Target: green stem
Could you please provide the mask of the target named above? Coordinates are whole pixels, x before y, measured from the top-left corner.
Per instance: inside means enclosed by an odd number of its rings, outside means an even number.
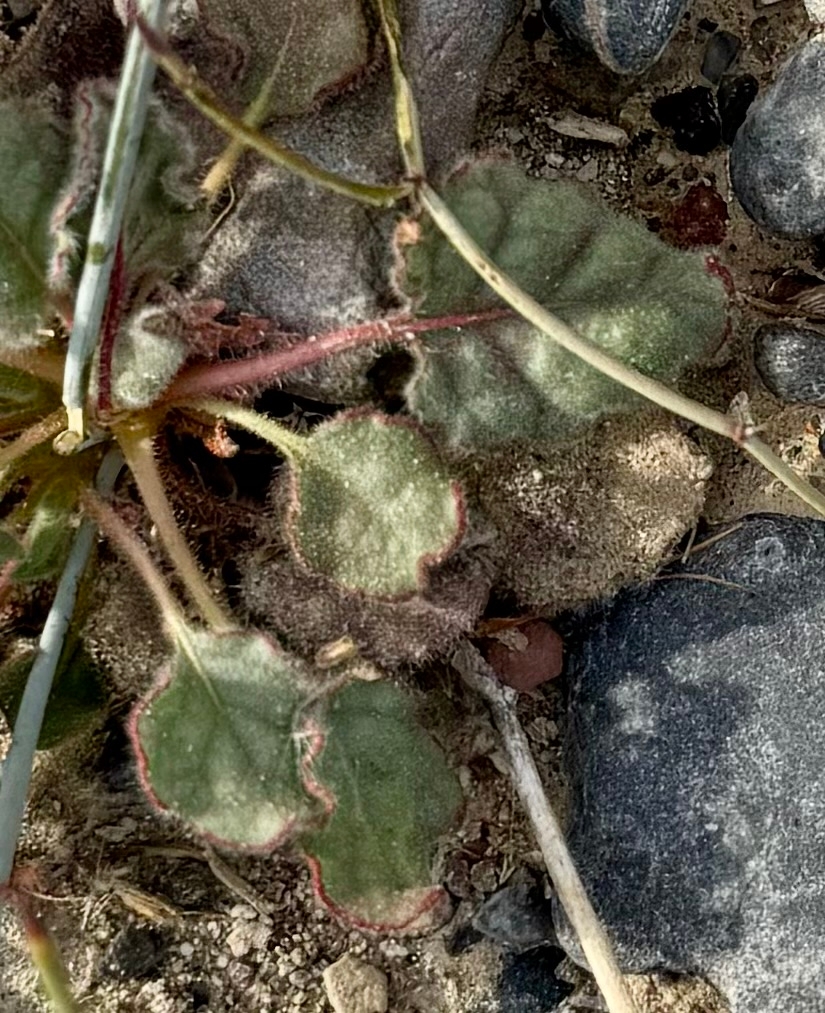
[[[217,602],[176,522],[158,471],[153,448],[154,428],[148,421],[142,420],[136,423],[116,427],[114,431],[127,463],[133,475],[147,510],[176,569],[203,618],[215,632],[226,632],[234,629],[235,625]]]
[[[72,993],[69,976],[60,952],[53,938],[40,921],[32,912],[25,912],[24,917],[24,927],[30,956],[39,973],[43,989],[50,1000],[56,1013],[80,1013],[80,1008]]]
[[[425,178],[425,169],[423,151],[419,120],[413,92],[403,68],[400,53],[400,31],[395,0],[376,0],[390,59],[395,101],[395,117],[399,146],[406,171],[413,178]]]
[[[378,207],[390,207],[411,193],[411,186],[407,184],[393,186],[363,183],[348,179],[321,167],[272,138],[252,127],[226,109],[212,90],[184,65],[161,35],[140,19],[140,27],[156,61],[182,93],[205,117],[235,140],[255,150],[272,162],[308,181],[347,197]]]
[[[112,508],[97,495],[90,491],[85,491],[80,498],[85,513],[93,519],[105,537],[113,542],[122,555],[126,557],[143,580],[156,602],[173,641],[185,624],[183,613],[145,547],[139,542]]]
[[[243,121],[249,127],[258,128],[268,116],[275,85],[288,52],[297,16],[294,10],[289,27],[272,70],[262,85],[260,90],[244,114]],[[214,164],[200,186],[201,191],[205,194],[209,202],[213,202],[225,187],[246,147],[240,140],[233,138]]]
[[[191,409],[203,412],[225,420],[256,435],[271,444],[292,464],[299,463],[305,452],[305,437],[300,436],[279,423],[261,414],[237,404],[216,399],[202,399],[182,405]]]
[[[820,514],[825,516],[825,496],[817,490],[807,481],[802,478],[785,462],[765,444],[752,435],[747,435],[741,445],[743,450],[750,455],[801,499],[816,510]]]
[[[15,721],[11,745],[3,764],[0,785],[0,884],[7,884],[12,872],[14,856],[24,815],[33,762],[48,699],[74,610],[80,581],[94,545],[95,531],[93,523],[84,522],[77,531],[40,638],[38,651],[26,684]],[[96,484],[99,491],[106,496],[111,492],[123,463],[118,451],[109,451],[99,468]]]
[[[63,400],[68,416],[68,431],[75,436],[74,443],[80,446],[85,436],[85,408],[90,364],[97,342],[107,297],[114,256],[123,221],[129,190],[134,173],[145,122],[155,65],[144,44],[140,31],[135,25],[131,31],[109,130],[101,177],[88,237],[86,256],[78,288],[63,380]],[[168,0],[143,0],[143,12],[154,27],[159,27],[164,18]]]

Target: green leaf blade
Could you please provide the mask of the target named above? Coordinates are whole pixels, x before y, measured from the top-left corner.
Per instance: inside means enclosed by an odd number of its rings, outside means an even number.
[[[319,898],[348,921],[381,931],[421,930],[423,922],[443,913],[444,891],[432,883],[432,860],[437,838],[448,830],[461,801],[461,790],[441,751],[415,720],[413,702],[400,688],[383,681],[353,684],[338,693],[328,707],[325,748],[312,767],[312,777],[326,786],[334,801],[334,809],[325,828],[302,836],[302,843],[310,859]]]
[[[376,414],[346,413],[313,431],[299,460],[291,472],[293,504],[288,521],[289,534],[296,554],[310,569],[330,577],[345,588],[381,597],[399,597],[420,592],[426,581],[426,567],[443,559],[457,546],[464,527],[462,496],[422,433],[402,420]]]
[[[188,629],[177,644],[173,659],[154,689],[133,714],[131,729],[144,788],[154,804],[183,818],[200,833],[223,843],[256,850],[271,850],[311,816],[318,804],[304,791],[299,774],[299,756],[296,735],[299,712],[306,701],[308,689],[304,668],[260,634],[216,634]]]
[[[518,167],[504,163],[479,163],[458,174],[443,196],[461,222],[497,265],[526,291],[583,336],[645,374],[671,384],[722,336],[728,303],[721,281],[708,272],[703,255],[669,248],[639,224],[613,213],[574,184],[528,179]],[[418,343],[418,369],[405,392],[412,412],[423,424],[435,426],[454,446],[489,447],[515,442],[550,442],[573,435],[609,412],[628,410],[640,400],[617,383],[609,380],[526,322],[507,320],[485,326],[430,333]],[[431,224],[423,223],[421,241],[407,248],[402,286],[425,314],[470,313],[498,306],[498,299]]]

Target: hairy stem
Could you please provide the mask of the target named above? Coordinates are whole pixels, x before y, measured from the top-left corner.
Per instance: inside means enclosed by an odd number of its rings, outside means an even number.
[[[11,875],[14,857],[25,808],[33,761],[47,702],[76,603],[79,584],[94,545],[95,525],[84,520],[76,534],[39,642],[39,648],[26,685],[15,722],[11,746],[3,764],[0,785],[0,884],[7,883]],[[115,450],[108,452],[101,465],[96,482],[98,491],[104,496],[110,494],[122,466],[122,456]]]
[[[28,904],[24,904],[22,914],[24,930],[31,959],[38,971],[43,988],[56,1013],[80,1013],[80,1008],[72,993],[69,976],[60,951],[53,938]]]
[[[408,343],[418,334],[429,331],[474,325],[516,316],[512,309],[496,309],[483,312],[413,320],[405,317],[377,320],[316,336],[303,337],[293,346],[239,360],[202,364],[183,370],[172,382],[161,399],[163,403],[185,401],[192,398],[249,385],[269,384],[279,377],[356,348],[385,343]]]
[[[45,442],[57,436],[64,428],[66,424],[66,412],[64,408],[60,408],[39,421],[24,431],[11,443],[0,448],[0,472],[40,444]]]
[[[148,421],[142,420],[135,423],[115,427],[114,431],[148,512],[157,529],[160,538],[188,592],[207,624],[216,632],[226,632],[234,628],[234,623],[217,602],[176,522],[159,474],[153,448],[154,428]]]
[[[305,438],[271,419],[253,410],[234,403],[213,399],[203,399],[190,402],[185,407],[221,418],[257,436],[273,445],[287,460],[294,463],[300,460],[303,455]]]
[[[184,625],[184,616],[178,604],[159,571],[152,561],[149,553],[110,506],[97,495],[87,490],[81,497],[81,503],[87,515],[92,518],[102,532],[128,560],[143,580],[158,605],[168,630],[173,639]]]
[[[517,691],[503,686],[476,649],[465,641],[453,657],[453,665],[468,684],[488,701],[510,764],[510,774],[522,803],[528,815],[558,897],[577,935],[591,970],[604,997],[609,1013],[638,1013],[624,981],[608,937],[593,908],[568,849],[559,822],[548,801],[525,734],[516,712]]]
[[[262,133],[231,113],[220,101],[213,91],[189,68],[179,59],[163,37],[143,20],[139,20],[140,27],[156,61],[188,100],[209,120],[237,142],[255,150],[275,164],[310,182],[347,197],[378,207],[390,207],[411,193],[411,185],[390,185],[366,184],[348,179],[321,167],[272,138]]]
[[[140,31],[133,25],[129,39],[110,125],[101,178],[89,231],[86,256],[77,292],[63,384],[63,400],[67,410],[69,432],[76,434],[76,443],[81,443],[85,435],[85,408],[90,364],[96,346],[109,288],[109,282],[116,248],[145,123],[155,65],[144,44]],[[169,0],[143,0],[143,13],[155,29],[162,24]]]

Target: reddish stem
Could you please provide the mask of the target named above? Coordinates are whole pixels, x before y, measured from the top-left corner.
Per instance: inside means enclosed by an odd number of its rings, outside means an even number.
[[[103,414],[111,413],[112,407],[111,391],[113,351],[115,341],[123,315],[126,286],[126,277],[122,235],[116,247],[108,295],[101,330],[98,389],[98,410]]]
[[[518,316],[512,309],[496,309],[477,313],[454,315],[416,320],[405,317],[384,319],[305,338],[294,346],[239,360],[197,365],[184,370],[171,384],[161,398],[161,402],[182,401],[235,388],[272,382],[276,378],[352,349],[379,343],[408,342],[417,334],[437,330],[465,327]]]
[[[0,570],[0,608],[4,607],[10,598],[13,590],[13,575],[18,565],[19,560],[11,559],[5,562]]]

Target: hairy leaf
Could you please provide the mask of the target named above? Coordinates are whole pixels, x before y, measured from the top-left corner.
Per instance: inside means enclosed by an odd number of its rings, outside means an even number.
[[[59,403],[59,395],[55,388],[22,370],[0,364],[0,423],[5,431],[12,431],[13,427],[22,426],[54,409]],[[2,317],[0,317],[0,338],[2,331]]]
[[[106,699],[100,674],[82,645],[74,641],[64,652],[55,675],[38,741],[38,749],[49,749],[83,730],[103,711]],[[13,726],[36,652],[32,650],[23,657],[19,658],[0,669],[0,707],[9,725]]]
[[[161,673],[155,687],[133,712],[132,731],[142,782],[153,803],[181,817],[201,833],[225,843],[247,848],[266,849],[275,847],[310,816],[318,805],[304,790],[299,776],[298,717],[309,690],[306,669],[264,636],[256,633],[220,635],[188,628],[179,636],[171,662]]]
[[[39,340],[35,331],[42,326],[46,309],[48,260],[51,246],[50,225],[51,214],[66,171],[68,140],[45,108],[32,101],[0,102],[0,264],[0,345],[36,344]]]
[[[112,362],[112,396],[115,403],[122,408],[138,408],[150,406],[165,389],[181,367],[186,357],[186,346],[170,324],[171,316],[161,307],[144,307],[127,320],[117,336]]]
[[[726,320],[726,298],[721,281],[708,272],[703,255],[671,249],[640,225],[609,210],[574,184],[529,179],[518,167],[505,163],[479,163],[459,173],[443,192],[446,202],[485,252],[526,291],[588,339],[644,373],[671,383],[721,337]],[[418,368],[406,391],[410,407],[420,420],[441,430],[453,444],[484,447],[516,441],[553,441],[584,428],[604,414],[636,405],[638,398],[587,365],[525,321],[514,319],[429,334],[418,345]],[[500,305],[497,297],[431,224],[423,223],[421,240],[407,248],[403,285],[425,314],[474,312]]]
[[[291,468],[293,501],[288,524],[293,547],[303,562],[312,570],[327,575],[346,588],[389,598],[414,593],[424,587],[427,565],[441,560],[455,548],[463,531],[462,501],[458,487],[450,480],[429,442],[413,425],[387,416],[352,412],[343,414],[312,432],[295,467]]]
[[[361,0],[291,0],[274,5],[266,0],[211,0],[207,13],[207,27],[226,39],[233,39],[241,49],[244,60],[244,72],[240,87],[242,101],[249,103],[256,99],[267,81],[272,78],[270,99],[265,108],[265,118],[281,115],[295,115],[307,111],[322,92],[353,77],[368,61],[368,41]],[[219,87],[220,67],[215,82]]]
[[[68,465],[64,470],[56,471],[34,487],[23,509],[14,515],[29,519],[23,541],[25,555],[16,568],[13,579],[21,584],[56,578],[61,572],[74,536],[73,517],[76,509],[80,481],[82,477],[82,469]]]
[[[432,859],[437,838],[449,828],[461,800],[460,786],[438,747],[416,721],[413,702],[401,689],[384,681],[352,684],[333,697],[326,716],[325,746],[312,769],[312,777],[326,788],[331,815],[324,829],[303,835],[302,843],[312,861],[317,889],[321,898],[337,912],[354,922],[389,931],[419,928],[426,915],[444,903],[443,891],[432,883]]]

